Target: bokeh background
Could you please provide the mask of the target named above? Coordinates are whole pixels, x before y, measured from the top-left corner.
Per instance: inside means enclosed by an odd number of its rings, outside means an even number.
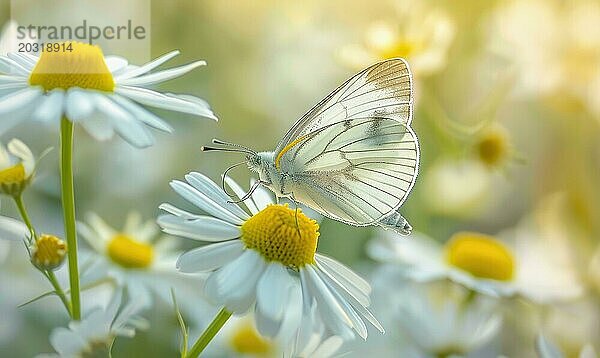
[[[443,242],[461,229],[495,235],[533,222],[534,229],[517,240],[534,240],[560,257],[560,261],[585,291],[577,300],[541,307],[522,302],[504,301],[501,310],[508,313],[501,331],[482,355],[534,356],[534,336],[542,329],[570,356],[576,355],[583,344],[600,342],[600,239],[600,4],[597,0],[451,1],[401,0],[379,1],[151,1],[152,58],[177,48],[182,52],[177,64],[205,58],[209,65],[160,87],[171,92],[185,92],[206,98],[221,121],[215,123],[172,112],[159,113],[175,127],[175,135],[157,134],[157,145],[143,150],[133,148],[119,138],[99,144],[79,128],[76,133],[75,176],[78,214],[93,210],[118,228],[129,210],[137,210],[147,218],[157,217],[159,203],[180,201],[167,184],[194,169],[217,180],[225,168],[241,159],[235,154],[200,153],[200,147],[215,137],[261,150],[271,150],[294,121],[347,78],[374,61],[397,56],[406,57],[414,70],[416,105],[413,126],[420,140],[422,158],[419,178],[403,212],[416,231]],[[0,356],[26,357],[50,350],[48,335],[52,328],[65,322],[58,302],[48,299],[18,309],[14,306],[48,289],[25,259],[18,244],[11,244],[11,255],[0,267]],[[319,249],[369,277],[379,266],[366,255],[365,244],[378,234],[375,229],[350,227],[330,220],[322,221]],[[25,194],[33,219],[44,232],[62,233],[62,221],[59,197],[58,153],[56,149],[42,160],[34,187]],[[168,301],[148,312],[152,327],[132,340],[122,339],[115,346],[114,356],[171,356],[177,353],[177,326]],[[13,137],[21,138],[37,153],[58,145],[57,129],[25,124],[0,137],[3,144]],[[0,0],[0,25],[9,20],[9,1]],[[13,204],[7,199],[2,201],[1,214],[18,217]],[[250,175],[243,167],[232,173],[238,181],[246,183]],[[179,238],[182,249],[191,243]]]

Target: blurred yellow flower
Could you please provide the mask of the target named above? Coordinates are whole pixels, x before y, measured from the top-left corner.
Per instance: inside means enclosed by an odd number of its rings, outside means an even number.
[[[67,247],[65,242],[61,239],[52,235],[42,234],[36,241],[31,252],[31,260],[34,265],[42,270],[55,270],[63,263],[67,252]]]
[[[384,20],[374,21],[365,32],[363,42],[346,45],[339,50],[340,59],[349,66],[359,69],[381,60],[396,57],[401,57],[407,59],[416,77],[431,75],[444,67],[447,60],[447,53],[454,37],[455,27],[451,18],[441,8],[427,6],[422,2],[403,0],[394,3],[396,12]]]
[[[509,135],[507,131],[502,127],[498,125],[493,125],[479,133],[475,139],[474,150],[479,160],[487,166],[496,168],[500,167],[510,159],[512,151]]]

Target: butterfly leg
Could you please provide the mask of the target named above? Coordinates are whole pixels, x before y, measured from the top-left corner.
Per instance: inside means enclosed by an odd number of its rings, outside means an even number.
[[[298,217],[299,210],[298,203],[294,197],[295,196],[291,195],[290,198],[293,202],[295,206],[295,222],[299,237],[301,238],[301,233],[299,224]]]

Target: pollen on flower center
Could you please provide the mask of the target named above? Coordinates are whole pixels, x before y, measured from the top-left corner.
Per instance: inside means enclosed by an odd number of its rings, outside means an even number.
[[[68,42],[58,51],[54,51],[50,52],[46,51],[42,52],[38,61],[29,78],[30,85],[38,85],[43,87],[47,91],[57,88],[66,89],[77,87],[87,89],[92,89],[109,92],[113,92],[115,84],[113,77],[106,64],[104,58],[102,51],[98,46],[75,42]]]
[[[287,205],[270,205],[246,221],[241,228],[242,234],[241,238],[246,247],[256,250],[268,261],[277,261],[287,266],[298,267],[313,263],[319,235],[319,226],[315,220],[310,219],[299,210],[292,210]]]
[[[512,254],[508,248],[500,242],[489,236],[477,233],[467,232],[462,232],[454,235],[445,246],[447,262],[452,265],[470,273],[476,277],[504,281],[512,280],[514,273],[515,262]]]
[[[108,244],[107,249],[108,256],[116,263],[126,268],[145,268],[151,265],[154,259],[154,251],[152,246],[146,243],[137,241],[131,236],[123,234],[117,234],[112,238]]]

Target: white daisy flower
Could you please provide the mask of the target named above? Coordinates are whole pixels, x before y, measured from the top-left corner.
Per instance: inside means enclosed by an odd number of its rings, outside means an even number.
[[[73,51],[43,52],[40,57],[22,53],[10,53],[6,56],[0,56],[0,116],[4,117],[0,124],[0,134],[23,120],[31,119],[43,122],[57,122],[63,117],[80,124],[97,140],[108,140],[115,132],[134,146],[145,147],[153,144],[154,139],[148,127],[171,133],[172,128],[160,118],[142,107],[142,105],[216,119],[206,102],[193,96],[161,93],[149,88],[154,85],[179,77],[200,66],[205,65],[205,61],[196,61],[186,65],[159,71],[154,70],[179,54],[179,50],[170,52],[142,66],[129,65],[126,59],[114,56],[105,57],[99,47],[77,42],[64,43]]]
[[[539,334],[536,339],[536,350],[540,358],[562,358],[566,357],[554,343],[546,338],[543,334]],[[592,344],[586,344],[580,351],[578,357],[581,358],[597,358],[598,356]]]
[[[177,265],[181,272],[210,272],[203,290],[209,299],[235,313],[244,313],[254,307],[256,325],[262,335],[288,342],[294,337],[301,326],[302,316],[307,316],[314,308],[318,313],[315,320],[322,322],[330,333],[348,339],[354,337],[353,330],[363,338],[367,338],[367,328],[363,319],[367,320],[381,331],[382,327],[368,310],[370,285],[344,265],[328,257],[316,253],[319,225],[301,212],[291,209],[286,205],[276,205],[267,190],[260,187],[244,202],[249,212],[236,204],[229,202],[231,198],[218,186],[207,177],[199,173],[191,173],[185,176],[187,182],[173,181],[170,187],[187,200],[210,215],[206,216],[188,212],[168,204],[162,204],[161,209],[169,213],[158,218],[159,225],[167,233],[201,241],[207,244],[185,253],[179,258]],[[226,178],[227,184],[239,196],[243,196],[244,190],[231,179]]]
[[[8,144],[7,148],[0,144],[0,193],[13,196],[19,196],[30,182],[35,170],[36,162],[35,158],[28,146],[18,139],[12,139]]]
[[[396,271],[383,267],[375,273],[374,294],[377,298],[377,305],[386,316],[386,326],[395,327],[388,332],[391,336],[386,343],[388,352],[380,351],[379,355],[389,355],[391,351],[403,357],[443,357],[462,356],[467,357],[492,356],[492,354],[481,354],[499,334],[502,323],[502,319],[496,304],[492,301],[468,295],[468,291],[450,283],[442,282],[431,284],[417,284],[405,281]],[[373,348],[368,342],[364,350],[369,351]]]
[[[170,302],[170,288],[180,279],[184,278],[175,270],[175,265],[179,252],[174,249],[175,242],[165,237],[158,237],[160,232],[154,221],[142,222],[141,215],[136,212],[131,212],[127,217],[123,229],[118,230],[111,227],[95,213],[88,213],[86,223],[78,222],[78,233],[90,246],[93,250],[90,267],[86,269],[83,280],[93,282],[108,277],[116,281],[118,287],[126,287],[128,291],[136,295],[136,300],[146,305],[152,304],[154,293],[166,302]]]
[[[368,248],[369,254],[376,260],[400,265],[408,278],[418,282],[424,282],[447,279],[479,293],[492,296],[503,297],[521,296],[537,302],[547,303],[552,301],[573,299],[582,294],[582,287],[574,271],[569,267],[557,261],[545,243],[535,238],[531,232],[521,230],[510,234],[515,244],[509,245],[506,240],[502,241],[488,235],[472,232],[461,232],[454,234],[444,245],[422,234],[417,233],[406,239],[399,239],[395,236],[385,232],[371,242]]]
[[[342,61],[353,67],[358,69],[381,60],[396,57],[403,57],[411,64],[411,68],[417,77],[431,75],[444,67],[447,61],[447,52],[454,38],[455,26],[451,18],[442,9],[428,7],[422,3],[408,0],[395,1],[396,9],[391,11],[391,16],[372,23],[367,30],[362,43],[352,44],[342,47],[339,54]]]
[[[122,303],[122,291],[118,290],[115,294],[106,309],[98,308],[92,310],[80,321],[72,321],[67,328],[60,327],[53,330],[50,336],[50,342],[57,354],[40,354],[39,358],[57,357],[68,358],[98,356],[110,356],[110,350],[115,339],[120,336],[125,337],[133,337],[137,329],[145,329],[148,325],[146,320],[138,316],[143,307],[139,300],[133,299],[125,304]]]

